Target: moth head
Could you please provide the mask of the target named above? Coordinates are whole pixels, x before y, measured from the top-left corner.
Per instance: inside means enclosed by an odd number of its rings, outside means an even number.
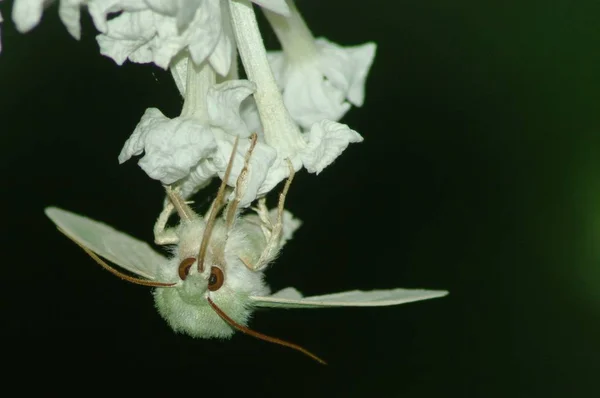
[[[210,302],[221,310],[238,325],[246,326],[253,310],[250,296],[262,296],[268,294],[268,289],[263,280],[263,272],[255,272],[248,269],[239,258],[238,254],[247,250],[247,240],[243,231],[238,229],[228,230],[223,221],[218,220],[213,229],[211,239],[206,251],[203,266],[198,266],[199,241],[204,224],[200,221],[183,226],[179,229],[180,243],[168,264],[162,268],[158,279],[176,283],[174,288],[155,289],[155,300],[157,308],[163,317],[175,331],[186,333],[194,337],[207,338],[229,338],[236,330],[216,312]]]

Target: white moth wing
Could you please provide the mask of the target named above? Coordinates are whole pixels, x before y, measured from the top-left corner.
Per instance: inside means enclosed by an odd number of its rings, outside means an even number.
[[[76,242],[109,261],[129,271],[147,279],[154,280],[158,267],[167,261],[164,257],[155,251],[146,243],[138,240],[105,224],[71,212],[54,207],[45,208],[45,213],[57,226],[63,233]]]
[[[294,288],[288,287],[272,295],[263,297],[252,296],[253,304],[258,307],[299,308],[353,307],[362,307],[389,306],[446,296],[448,291],[425,290],[419,289],[406,289],[374,290],[368,291],[354,290],[325,295],[304,297]]]

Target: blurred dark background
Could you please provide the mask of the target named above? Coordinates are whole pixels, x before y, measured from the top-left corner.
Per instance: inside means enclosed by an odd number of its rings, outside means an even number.
[[[365,106],[351,110],[343,121],[366,137],[317,177],[302,172],[292,186],[288,206],[305,223],[267,275],[274,290],[293,284],[307,295],[361,288],[419,287],[450,290],[449,297],[400,306],[375,309],[277,310],[257,312],[251,327],[302,345],[330,361],[325,368],[292,351],[238,334],[228,342],[197,340],[173,333],[155,310],[149,289],[122,282],[102,269],[55,229],[42,210],[52,204],[101,220],[146,241],[152,241],[152,224],[162,205],[162,188],[131,161],[118,166],[117,155],[146,108],[155,106],[171,117],[178,114],[182,102],[169,74],[153,66],[129,64],[120,67],[98,53],[92,21],[84,13],[82,41],[72,39],[58,19],[56,5],[46,10],[42,23],[26,35],[16,33],[10,17],[11,1],[2,3],[2,52],[0,56],[0,113],[3,240],[2,332],[7,335],[4,360],[15,373],[26,370],[35,374],[60,373],[59,384],[75,372],[86,371],[103,382],[143,372],[146,378],[132,377],[132,384],[165,387],[192,386],[201,394],[226,393],[235,389],[264,396],[501,397],[531,397],[596,396],[600,391],[596,378],[600,364],[600,57],[600,3],[594,0],[530,1],[313,1],[297,1],[314,34],[348,46],[375,40],[379,50],[368,81]],[[265,41],[272,47],[277,43],[273,34],[265,31]],[[113,376],[106,377],[90,370],[102,369]],[[200,195],[198,204],[211,198]]]

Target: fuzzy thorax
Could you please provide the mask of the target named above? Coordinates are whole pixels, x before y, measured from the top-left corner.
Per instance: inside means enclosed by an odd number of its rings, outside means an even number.
[[[228,338],[236,331],[220,317],[211,307],[208,302],[208,297],[224,312],[237,323],[246,326],[253,311],[249,297],[266,295],[270,292],[263,280],[263,273],[249,270],[240,259],[240,256],[252,260],[260,255],[262,248],[257,242],[263,241],[260,230],[249,224],[244,218],[240,218],[228,234],[224,221],[218,220],[215,225],[204,261],[204,273],[197,270],[197,262],[192,265],[189,275],[185,280],[181,280],[178,273],[180,263],[186,258],[197,257],[205,226],[204,220],[199,219],[180,224],[177,233],[180,238],[180,242],[168,263],[159,272],[158,279],[177,283],[175,288],[157,288],[154,293],[156,307],[161,315],[176,332],[186,333],[193,337],[204,338]],[[211,291],[207,288],[212,266],[220,268],[224,276],[224,284],[217,290]]]

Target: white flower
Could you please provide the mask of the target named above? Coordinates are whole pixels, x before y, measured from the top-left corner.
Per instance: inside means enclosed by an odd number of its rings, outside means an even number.
[[[228,0],[60,0],[59,15],[70,34],[77,39],[81,37],[80,16],[80,7],[87,6],[96,27],[101,33],[97,38],[101,53],[114,59],[119,65],[128,59],[133,62],[144,63],[153,62],[163,68],[167,68],[172,58],[183,49],[188,49],[194,62],[199,64],[207,59],[219,74],[226,75],[235,53],[231,36],[224,33],[229,20],[227,14]],[[39,23],[44,9],[53,0],[15,0],[12,16],[18,30],[23,33],[29,31]],[[278,14],[289,15],[289,10],[284,0],[257,0],[256,3]],[[109,13],[120,13],[108,21]]]
[[[310,122],[303,120],[301,128],[288,111],[270,66],[251,2],[243,0],[61,0],[59,6],[60,18],[74,37],[80,38],[80,8],[86,6],[100,34],[97,38],[102,53],[111,57],[120,65],[127,60],[138,62],[153,62],[164,68],[170,67],[176,83],[184,98],[184,105],[180,116],[170,120],[154,107],[147,110],[118,156],[121,163],[135,156],[141,156],[139,164],[150,177],[178,188],[184,197],[191,195],[216,176],[223,178],[236,136],[240,139],[227,185],[236,186],[250,143],[251,133],[257,133],[258,140],[251,156],[241,206],[246,206],[269,191],[289,174],[289,161],[297,172],[302,167],[313,173],[319,173],[339,156],[351,142],[362,142],[362,137],[347,126],[336,122],[349,107],[345,100],[358,104],[362,102],[362,84],[369,66],[363,68],[362,78],[358,78],[360,68],[352,67],[349,73],[345,68],[356,59],[362,59],[364,55],[352,56],[349,52],[325,41],[315,43],[309,31],[313,68],[303,68],[301,74],[311,74],[309,81],[328,79],[329,86],[322,84],[307,94],[313,97],[313,105],[326,110]],[[13,9],[13,18],[19,30],[26,31],[38,24],[48,0],[16,0]],[[277,18],[297,12],[293,4],[284,0],[254,0],[268,11],[269,18]],[[297,65],[289,57],[284,45],[285,58],[279,64],[290,62],[276,71],[278,79],[299,82],[294,71]],[[237,80],[236,49],[241,57],[248,80]],[[287,97],[293,83],[289,83],[283,91]],[[295,56],[307,55],[297,49],[290,53]],[[341,106],[340,110],[332,111],[332,103]],[[217,85],[217,74],[223,77]],[[281,77],[289,72],[291,77]]]
[[[308,127],[320,120],[325,119],[340,120],[349,109],[351,105],[362,106],[364,99],[364,88],[367,75],[375,54],[376,45],[372,43],[367,43],[363,45],[343,48],[323,38],[319,38],[315,42],[317,53],[315,58],[296,61],[291,57],[287,57],[285,52],[269,52],[269,60],[275,77],[283,93],[284,102],[294,120],[304,127]]]
[[[96,37],[102,54],[110,57],[119,65],[128,59],[133,62],[144,63],[153,62],[163,68],[167,68],[172,60],[180,51],[187,49],[195,63],[199,64],[208,59],[215,70],[224,75],[228,72],[232,58],[233,43],[227,35],[222,34],[221,0],[206,0],[202,2],[188,2],[193,5],[186,7],[187,13],[182,14],[174,2],[162,2],[154,0],[145,9],[133,11],[124,11],[118,16],[108,21],[105,32]],[[183,16],[191,16],[189,21]]]
[[[236,136],[241,137],[229,179],[228,184],[234,186],[244,164],[244,158],[250,143],[248,137],[252,134],[240,114],[240,103],[254,91],[254,84],[244,80],[232,80],[207,87],[205,98],[202,93],[196,99],[206,102],[201,104],[195,103],[193,107],[185,105],[181,116],[170,120],[157,109],[151,108],[146,111],[132,135],[125,144],[119,156],[119,162],[122,163],[133,156],[144,154],[138,163],[151,178],[159,180],[165,185],[173,185],[178,186],[182,195],[188,197],[209,182],[215,175],[223,178],[232,150],[233,142]],[[276,157],[276,151],[259,139],[250,159],[249,170],[241,206],[248,206],[257,196],[267,192],[264,185],[268,172]],[[210,67],[205,66],[203,70],[194,71],[203,82],[195,81],[200,87],[210,81]],[[193,89],[190,89],[188,96],[194,96]],[[195,102],[190,98],[186,98],[186,103]]]
[[[101,33],[97,38],[101,53],[112,58],[120,65],[127,59],[133,62],[144,63],[153,62],[163,68],[167,68],[173,58],[181,51],[187,48],[194,63],[199,64],[208,59],[212,67],[221,75],[226,75],[235,56],[233,39],[228,32],[229,17],[227,0],[144,0],[146,7],[120,8],[112,3],[116,0],[92,0],[89,13],[96,14],[96,24]],[[256,1],[259,4],[270,9],[274,12],[288,14],[289,10],[284,0]],[[124,11],[118,16],[105,23],[107,14],[119,10]],[[104,7],[95,7],[101,1]]]
[[[256,83],[257,87],[254,96],[263,127],[265,142],[277,150],[277,158],[269,175],[270,179],[265,183],[273,186],[288,175],[286,168],[285,159],[289,159],[297,170],[303,166],[310,172],[319,173],[336,159],[350,143],[362,141],[362,137],[345,125],[323,118],[312,124],[308,132],[302,133],[286,108],[271,70],[258,28],[253,10],[247,0],[240,0],[231,3],[231,12],[233,25],[239,52],[247,74],[250,80]],[[288,3],[291,14],[293,11],[293,3]]]
[[[375,55],[376,47],[374,42],[352,47],[341,47],[323,38],[315,40],[292,1],[290,1],[290,17],[284,17],[265,11],[267,17],[281,42],[283,51],[269,52],[269,61],[278,84],[282,91],[285,104],[294,120],[303,127],[308,128],[314,123],[323,119],[340,120],[352,105],[359,106],[363,105],[365,81]]]

